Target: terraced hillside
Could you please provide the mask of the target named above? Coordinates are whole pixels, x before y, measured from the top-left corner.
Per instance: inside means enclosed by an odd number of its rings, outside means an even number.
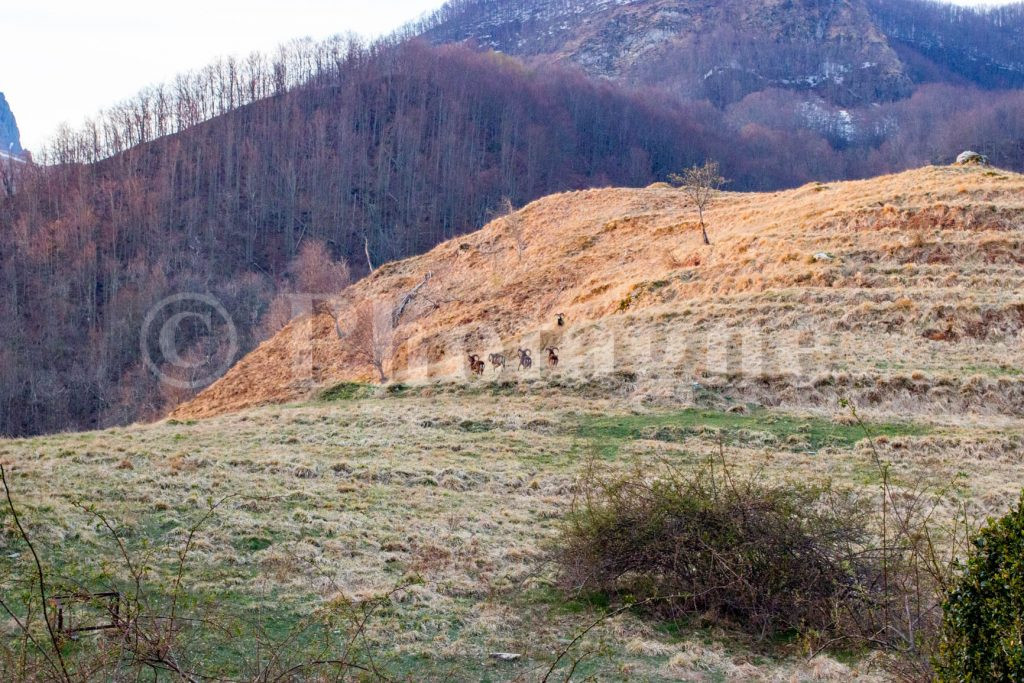
[[[536,363],[530,372],[515,370],[515,360],[496,378],[526,392],[532,379],[548,376],[568,385],[588,385],[652,405],[688,404],[710,391],[723,403],[748,401],[794,409],[832,409],[839,397],[853,398],[867,411],[938,416],[987,415],[992,421],[1024,416],[1024,176],[985,167],[930,167],[866,181],[814,185],[772,194],[724,194],[708,217],[713,246],[702,246],[694,212],[681,192],[667,186],[575,192],[548,197],[419,257],[386,265],[333,300],[313,303],[314,314],[301,317],[236,365],[227,375],[173,414],[178,419],[212,416],[263,404],[303,399],[324,386],[374,377],[373,369],[337,332],[333,315],[346,325],[368,301],[399,323],[387,332],[386,373],[392,381],[415,385],[469,378],[467,355],[502,352],[513,359],[519,347],[532,350]],[[557,347],[561,362],[555,370],[545,367],[543,348]],[[409,292],[417,294],[395,315]]]

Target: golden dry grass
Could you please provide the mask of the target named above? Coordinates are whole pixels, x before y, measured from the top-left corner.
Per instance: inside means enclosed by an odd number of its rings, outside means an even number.
[[[703,247],[693,213],[682,194],[668,187],[592,190],[552,196],[529,205],[515,215],[527,243],[521,259],[515,248],[510,219],[499,218],[478,232],[443,244],[425,255],[386,265],[329,305],[343,320],[358,302],[369,298],[390,307],[430,271],[434,278],[400,322],[396,337],[402,341],[389,362],[391,378],[410,383],[467,376],[466,354],[532,348],[540,366],[543,347],[560,346],[560,372],[577,377],[625,369],[638,374],[638,391],[660,400],[678,400],[677,389],[694,381],[728,385],[738,397],[801,407],[826,405],[842,393],[883,411],[1020,416],[1024,401],[1022,335],[1024,324],[1024,176],[982,167],[930,167],[865,181],[813,185],[771,194],[724,194],[708,217],[713,246]],[[244,359],[221,380],[173,413],[177,417],[206,417],[248,407],[302,398],[314,388],[343,380],[368,380],[373,372],[346,353],[328,314],[301,317]],[[555,313],[566,313],[567,327],[555,326]]]

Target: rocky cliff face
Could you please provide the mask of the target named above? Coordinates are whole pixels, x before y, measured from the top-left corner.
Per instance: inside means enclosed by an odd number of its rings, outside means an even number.
[[[15,117],[9,106],[3,93],[0,91],[0,152],[12,152],[19,155],[22,151],[20,141],[20,134]]]
[[[774,87],[809,92],[846,107],[898,99],[912,93],[920,64],[909,66],[896,48],[905,49],[905,42],[893,44],[870,0],[561,0],[453,0],[425,26],[424,36],[435,42],[473,41],[484,47],[535,60],[574,63],[591,74],[649,86],[724,106],[755,92]],[[886,30],[910,32],[931,4],[906,1],[917,13],[886,17]],[[959,24],[958,18],[929,14],[931,28]]]

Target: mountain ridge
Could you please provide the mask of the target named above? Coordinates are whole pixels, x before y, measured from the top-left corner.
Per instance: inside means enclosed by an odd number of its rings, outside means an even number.
[[[587,73],[639,85],[654,86],[691,99],[706,98],[722,107],[760,90],[777,87],[814,93],[843,106],[896,100],[908,96],[921,81],[922,68],[909,64],[898,48],[915,51],[917,59],[956,69],[970,57],[984,65],[960,69],[959,77],[981,87],[1019,87],[1024,84],[1024,65],[1020,58],[1003,60],[1002,55],[1018,53],[1019,38],[1024,32],[1024,4],[986,13],[917,0],[760,0],[751,3],[746,0],[605,0],[593,3],[540,0],[512,3],[502,0],[453,0],[416,28],[423,36],[436,43],[471,41],[483,47],[530,59],[575,64]],[[959,48],[958,31],[971,30],[973,53],[952,57],[950,51]],[[927,27],[927,41],[918,25]],[[988,39],[976,40],[980,31]]]

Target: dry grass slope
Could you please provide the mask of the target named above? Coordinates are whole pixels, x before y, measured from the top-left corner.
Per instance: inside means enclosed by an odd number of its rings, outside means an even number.
[[[308,612],[339,597],[377,595],[410,575],[423,579],[373,622],[368,636],[381,660],[401,680],[538,680],[564,641],[602,614],[601,607],[567,600],[553,591],[555,567],[544,561],[593,458],[618,473],[694,467],[719,450],[718,428],[725,429],[724,456],[740,476],[757,475],[767,481],[833,482],[841,490],[876,496],[880,478],[859,429],[851,427],[835,445],[814,447],[817,431],[845,429],[838,424],[771,413],[743,415],[644,411],[625,399],[591,399],[549,389],[522,396],[443,394],[430,387],[421,395],[379,395],[358,399],[263,408],[201,421],[176,421],[97,432],[0,442],[0,461],[7,466],[19,503],[46,564],[62,582],[97,576],[95,589],[104,588],[117,549],[75,501],[93,505],[113,519],[164,579],[174,574],[173,556],[207,500],[232,496],[197,536],[185,579],[188,588],[231,612],[259,613],[279,624],[298,624]],[[578,676],[594,680],[795,681],[886,680],[871,656],[812,658],[800,642],[773,648],[697,625],[672,634],[633,614],[623,614],[588,634],[578,650],[596,652]],[[1024,433],[1019,422],[1011,428],[937,427],[931,433],[892,435],[878,440],[897,484],[957,479],[956,495],[978,515],[1001,512],[1016,499],[1024,480],[1024,463],[1019,456]],[[28,554],[8,523],[0,527],[0,591],[11,590],[11,565],[29,566]],[[491,652],[523,652],[522,661],[504,665],[488,658]],[[954,512],[946,501],[935,513],[943,518]]]
[[[830,405],[838,395],[850,395],[869,411],[1010,419],[1024,415],[1024,344],[1024,176],[984,167],[931,167],[871,180],[806,186],[772,194],[725,194],[709,214],[712,247],[702,246],[696,218],[680,192],[666,186],[582,191],[547,197],[422,256],[386,265],[329,304],[342,319],[367,297],[391,306],[430,272],[434,277],[402,317],[396,335],[402,340],[389,364],[392,380],[410,383],[467,378],[466,353],[487,353],[559,346],[562,359],[558,374],[575,379],[629,372],[633,396],[650,402],[685,402],[679,388],[712,386],[740,399],[804,409]],[[243,360],[219,381],[173,413],[178,418],[210,417],[255,406],[305,398],[316,388],[347,380],[369,380],[373,369],[354,360],[338,340],[330,314],[322,312],[298,319]],[[567,327],[555,326],[555,314],[566,313]],[[516,249],[518,231],[526,249]]]

